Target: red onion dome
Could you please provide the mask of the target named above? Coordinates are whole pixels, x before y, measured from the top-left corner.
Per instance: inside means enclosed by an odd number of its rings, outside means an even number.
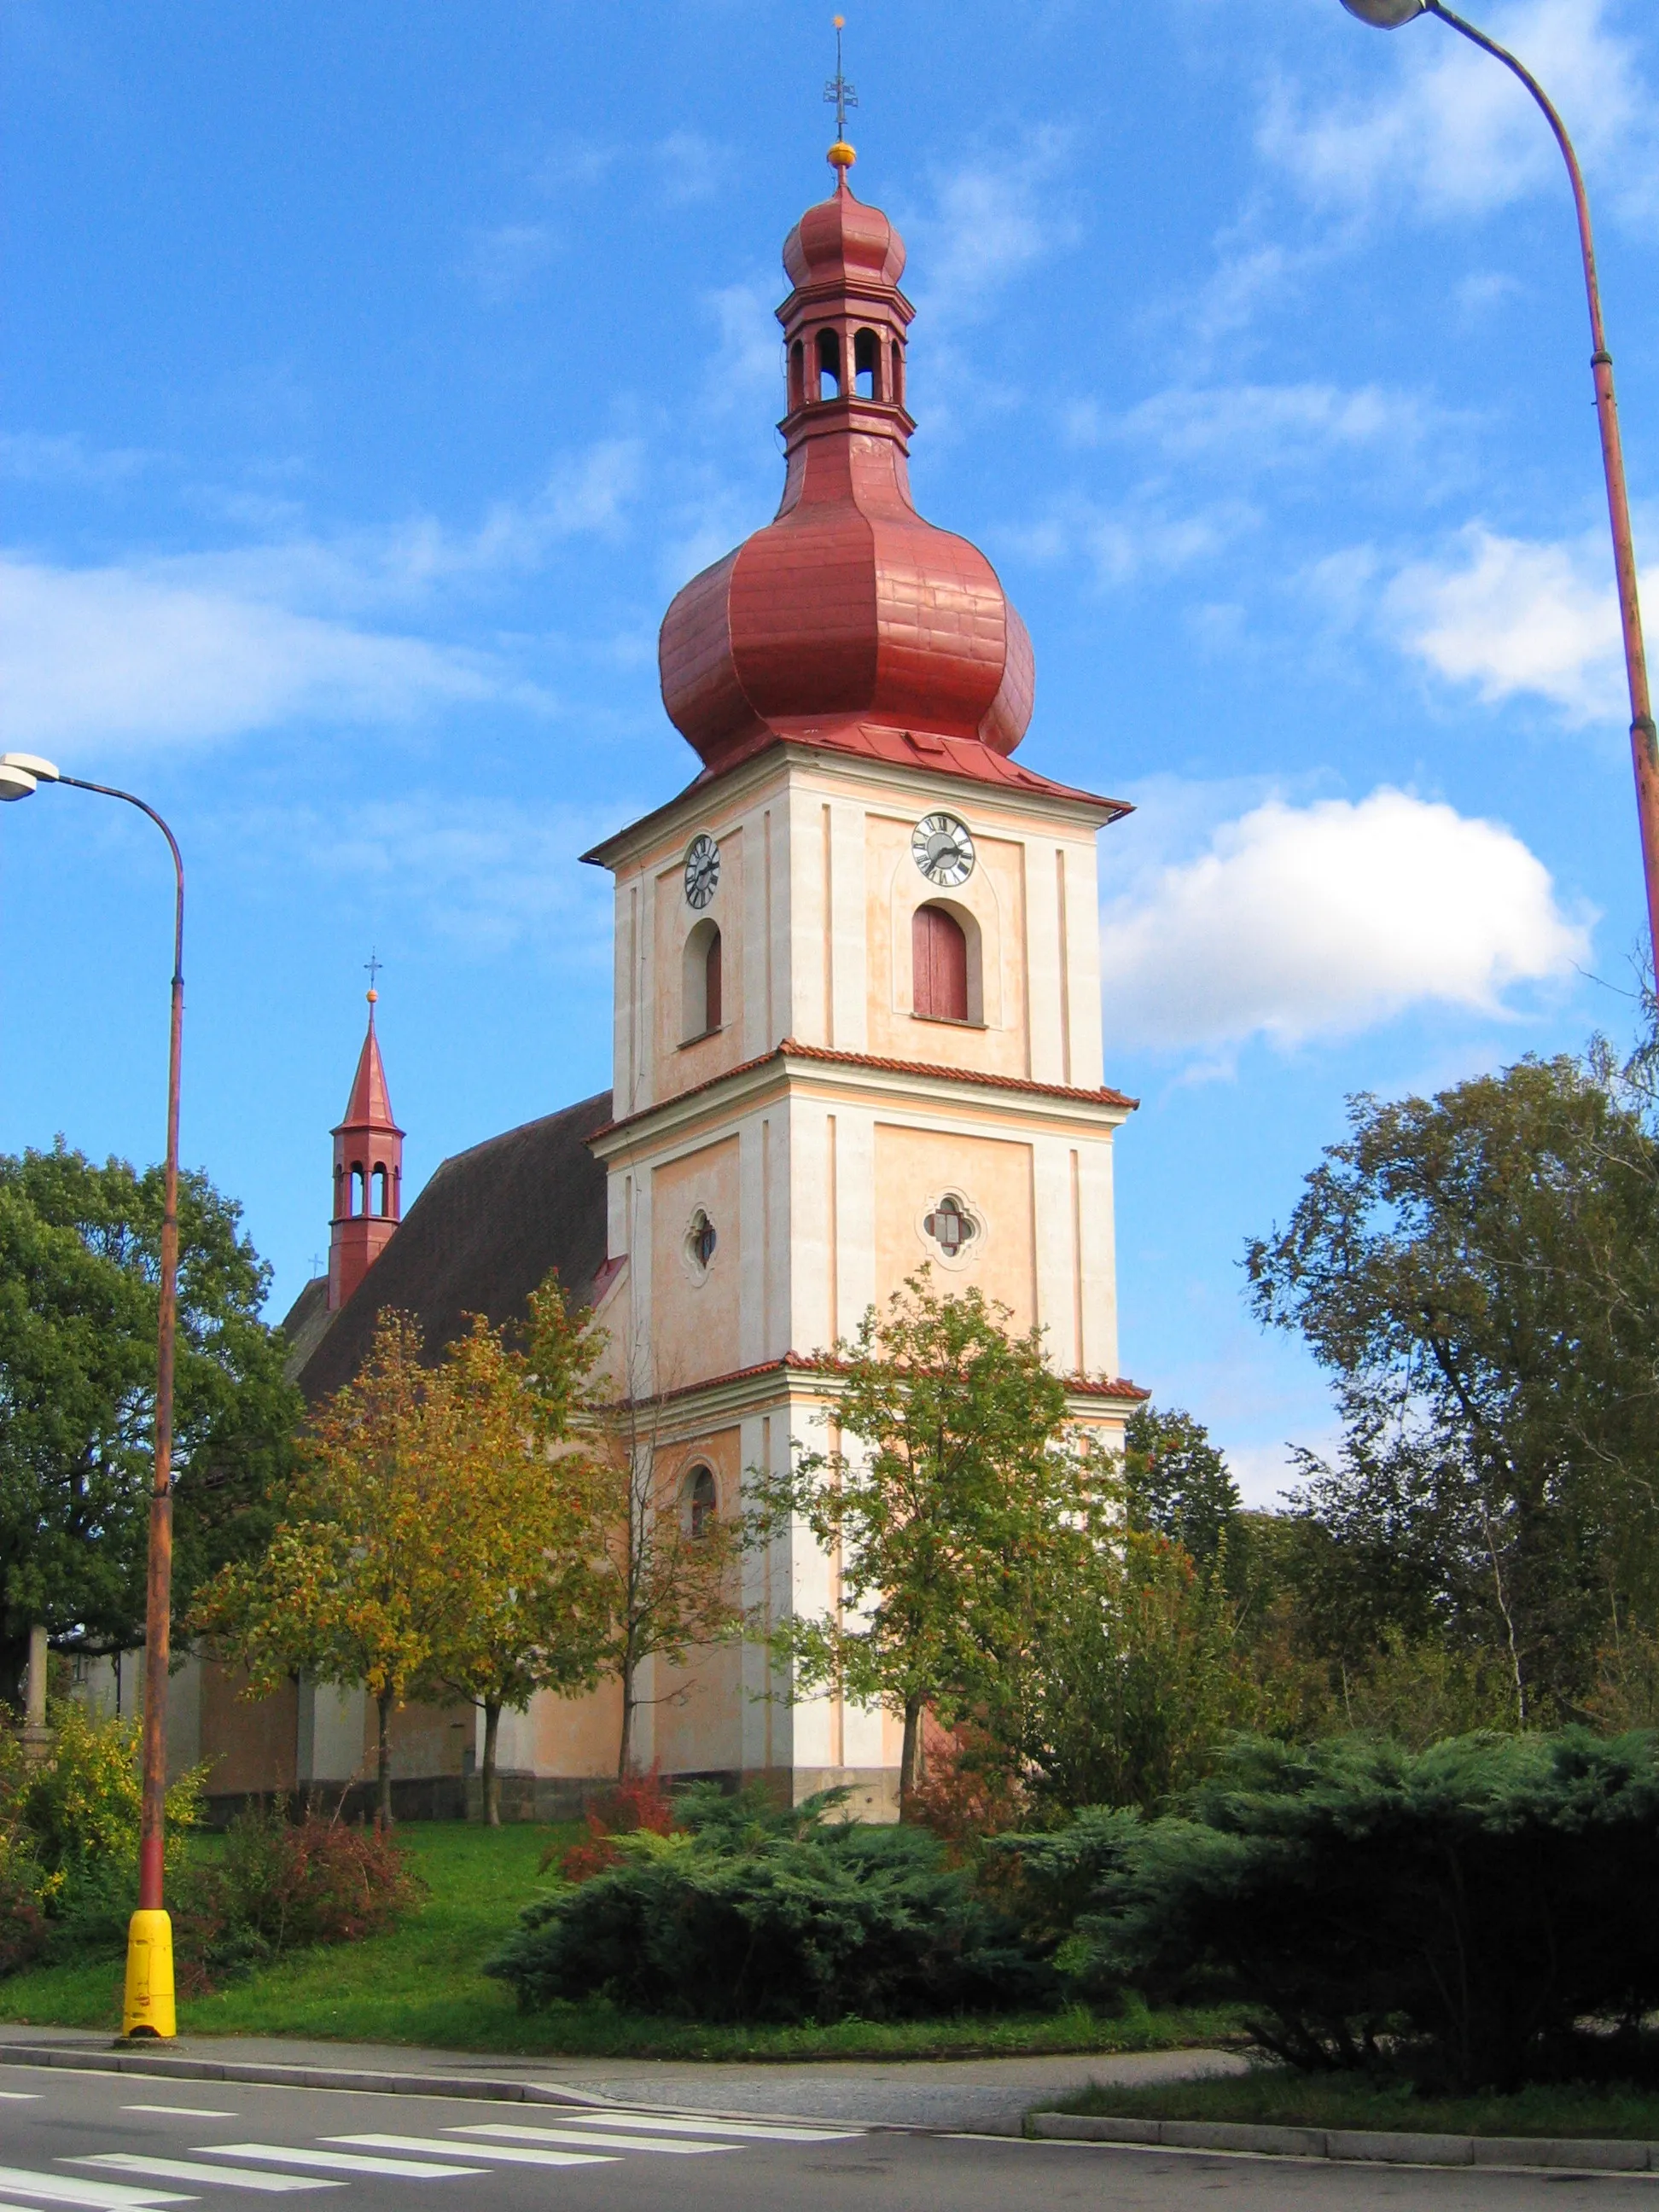
[[[1027,731],[1035,696],[1030,641],[988,560],[965,539],[929,524],[915,512],[908,479],[908,438],[915,425],[904,407],[905,343],[914,310],[896,286],[906,259],[902,241],[884,214],[854,199],[842,168],[836,194],[808,210],[788,236],[783,260],[794,288],[781,308],[788,379],[786,485],[776,518],[680,591],[661,626],[659,661],[666,712],[711,770],[722,769],[782,738],[864,749],[881,732],[1012,752]]]

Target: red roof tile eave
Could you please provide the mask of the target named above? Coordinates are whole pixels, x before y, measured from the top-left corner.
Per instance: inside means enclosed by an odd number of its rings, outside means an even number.
[[[617,1401],[612,1410],[623,1412],[664,1405],[774,1374],[789,1373],[830,1377],[845,1370],[846,1364],[826,1357],[805,1355],[791,1351],[780,1357],[675,1388],[658,1395]],[[1067,1376],[1061,1378],[1068,1395],[1141,1403],[1150,1399],[1152,1393],[1128,1379]]]
[[[1109,1087],[1091,1090],[1045,1084],[1031,1079],[938,1064],[914,1062],[815,1046],[787,1038],[769,1052],[742,1062],[593,1131],[587,1141],[592,1144],[739,1076],[749,1074],[771,1062],[791,1057],[842,1066],[953,1081],[1091,1105],[1105,1104],[1137,1111],[1140,1102]]]
[[[706,767],[673,797],[579,856],[585,864],[608,866],[602,856],[619,838],[644,829],[670,813],[694,793],[702,792],[764,752],[787,744],[804,750],[866,758],[890,765],[920,766],[942,776],[986,785],[988,788],[1023,791],[1108,810],[1107,827],[1134,811],[1133,804],[1049,780],[982,745],[956,738],[943,741],[944,758],[912,746],[913,757],[896,757],[892,751],[869,743],[854,744],[831,735],[807,736],[788,730],[769,730],[717,766]],[[986,756],[982,768],[976,759]]]

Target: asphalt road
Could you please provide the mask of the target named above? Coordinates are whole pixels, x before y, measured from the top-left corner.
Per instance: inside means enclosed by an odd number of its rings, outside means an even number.
[[[938,2133],[721,2120],[711,2115],[574,2108],[358,2093],[215,2084],[0,2067],[0,2212],[996,2212],[1066,2205],[1138,2208],[1211,2207],[1224,2194],[1244,2212],[1356,2212],[1381,2204],[1439,2212],[1534,2212],[1534,2208],[1655,2206],[1655,2179],[1439,2170],[1405,2171],[1068,2145]]]

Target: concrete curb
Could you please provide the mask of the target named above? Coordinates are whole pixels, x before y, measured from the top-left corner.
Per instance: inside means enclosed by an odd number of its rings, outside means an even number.
[[[544,2103],[581,2108],[623,2107],[615,2100],[544,2083],[513,2079],[287,2064],[271,2062],[220,2061],[156,2051],[154,2054],[121,2046],[105,2048],[0,2044],[0,2063],[88,2072],[130,2074],[155,2077],[507,2101]]]
[[[1559,2171],[1637,2172],[1659,2172],[1659,2144],[1613,2139],[1483,2137],[1387,2130],[1328,2130],[1289,2126],[1170,2121],[1036,2112],[1028,2118],[1032,2134],[1039,2139],[1301,2158],[1410,2166],[1505,2167]]]

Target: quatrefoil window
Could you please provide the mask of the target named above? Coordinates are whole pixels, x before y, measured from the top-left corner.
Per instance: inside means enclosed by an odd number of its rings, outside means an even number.
[[[957,1196],[947,1194],[940,1198],[933,1210],[924,1218],[923,1228],[947,1258],[955,1259],[978,1233],[978,1225]]]

